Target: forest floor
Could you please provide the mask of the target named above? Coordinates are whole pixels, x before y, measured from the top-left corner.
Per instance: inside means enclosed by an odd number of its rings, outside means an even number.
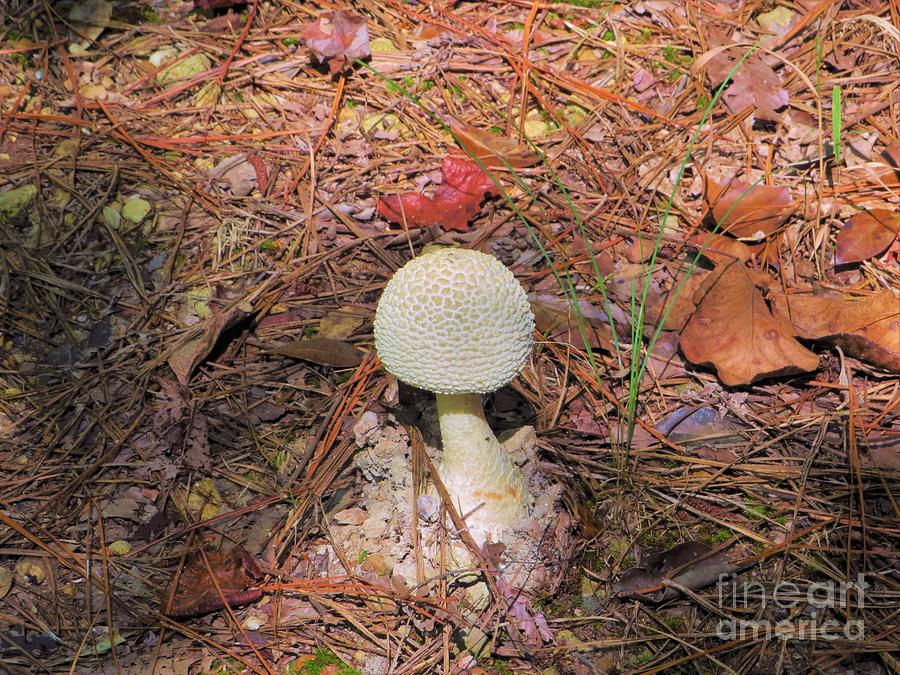
[[[107,673],[887,673],[900,671],[900,379],[900,4],[891,2],[604,1],[545,2],[186,0],[0,2],[0,672]],[[503,580],[503,547],[473,551],[493,592],[480,608],[453,587],[454,571],[414,584],[381,548],[386,531],[425,547],[417,519],[365,499],[379,457],[417,485],[423,471],[421,437],[434,438],[433,401],[383,371],[374,349],[372,325],[377,298],[394,272],[430,244],[475,248],[498,257],[524,285],[537,319],[534,353],[513,385],[485,398],[488,417],[498,434],[531,425],[537,471],[560,490],[563,511],[551,557],[562,565],[539,591],[519,596]]]

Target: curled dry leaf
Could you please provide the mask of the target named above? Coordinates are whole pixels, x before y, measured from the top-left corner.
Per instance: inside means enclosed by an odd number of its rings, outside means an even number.
[[[736,179],[721,182],[708,175],[704,175],[704,190],[706,201],[720,230],[738,238],[757,240],[771,235],[794,213],[796,207],[788,187],[784,186],[751,185]]]
[[[845,353],[882,368],[895,372],[900,372],[900,298],[888,289],[877,294],[863,298],[818,296],[810,294],[778,295],[772,299],[777,312],[793,323],[799,336],[806,339],[825,340],[842,348]]]
[[[610,352],[614,351],[609,321],[605,313],[584,301],[579,301],[579,307],[577,311],[565,301],[552,296],[532,295],[529,299],[535,318],[536,328],[554,342],[571,345],[579,349],[585,349],[585,340],[591,348],[601,348]]]
[[[261,597],[262,592],[258,587],[258,582],[263,576],[254,560],[246,550],[239,546],[227,553],[213,552],[203,554],[199,553],[191,558],[177,578],[177,587],[174,578],[170,587],[161,593],[160,600],[163,610],[168,616],[177,617],[197,616],[221,609],[227,604],[232,607],[250,603]],[[172,600],[171,609],[166,611],[170,596]]]
[[[671,581],[689,589],[696,590],[716,582],[723,575],[732,572],[737,568],[725,551],[714,552],[707,545],[689,540],[666,551],[646,556],[642,565],[625,571],[620,578],[613,586],[613,592],[617,597],[634,599],[646,602],[659,603],[680,595],[680,590],[665,583]]]
[[[271,352],[292,358],[308,361],[318,364],[339,368],[349,368],[358,366],[362,362],[363,353],[348,343],[341,340],[319,337],[284,343],[278,343],[270,345],[266,348]]]
[[[520,143],[514,139],[479,129],[451,118],[450,126],[463,148],[480,161],[487,168],[500,168],[507,167],[515,169],[530,167],[540,162],[540,157],[531,151],[529,147]]]
[[[682,332],[679,343],[686,358],[694,364],[714,366],[722,383],[731,386],[746,385],[767,377],[814,370],[820,361],[816,355],[803,347],[794,337],[795,331],[789,322],[773,315],[747,269],[734,262],[719,273],[711,275],[695,294],[694,301],[699,305]]]
[[[323,12],[318,19],[304,29],[302,36],[307,46],[319,62],[327,64],[331,73],[336,74],[350,67],[354,59],[364,59],[371,56],[368,32],[365,17],[341,10]]]
[[[486,172],[474,161],[458,157],[449,156],[444,159],[442,166],[443,182],[431,197],[418,193],[410,192],[399,195],[390,195],[380,198],[377,204],[377,212],[392,222],[410,226],[427,227],[435,225],[445,230],[468,231],[468,221],[477,214],[485,197],[499,194],[495,185]]]
[[[879,256],[887,250],[896,239],[900,230],[900,213],[886,209],[873,209],[856,214],[850,218],[838,234],[835,258],[835,264],[840,265],[862,261]]]
[[[192,338],[182,343],[169,354],[167,362],[181,384],[186,385],[195,367],[209,355],[222,333],[236,325],[251,314],[252,307],[242,303],[220,313],[216,313],[206,318]]]

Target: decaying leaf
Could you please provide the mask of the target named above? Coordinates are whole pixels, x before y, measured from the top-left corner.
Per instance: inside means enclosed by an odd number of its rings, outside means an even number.
[[[308,361],[321,365],[339,368],[349,368],[358,366],[361,362],[364,355],[361,351],[344,341],[327,338],[318,337],[314,338],[303,339],[286,343],[278,343],[270,345],[266,348],[271,352],[292,358]]]
[[[411,192],[383,197],[378,200],[377,209],[382,216],[395,223],[421,227],[438,226],[445,230],[468,231],[468,221],[477,214],[485,197],[499,194],[494,183],[476,162],[464,158],[447,156],[442,165],[443,182],[431,197],[418,193]]]
[[[780,78],[767,60],[771,58],[759,53],[754,53],[744,60],[732,75],[732,81],[723,94],[723,101],[731,113],[736,114],[748,107],[754,108],[754,116],[769,121],[780,121],[781,117],[777,110],[788,105],[790,100],[788,92],[784,89]],[[717,87],[723,82],[738,62],[746,53],[746,47],[737,47],[730,49],[721,49],[730,39],[711,28],[708,33],[710,46],[715,49],[710,58],[706,59],[708,76],[713,87]]]
[[[216,313],[205,319],[199,327],[195,336],[180,345],[168,356],[167,361],[180,383],[186,386],[195,367],[208,355],[223,332],[232,327],[249,315],[251,308],[243,304],[236,304],[229,309]]]
[[[239,546],[227,553],[211,552],[204,554],[198,553],[187,562],[177,579],[177,586],[173,589],[171,584],[159,597],[164,612],[171,596],[171,609],[165,613],[173,617],[185,617],[202,615],[225,607],[225,603],[232,607],[250,603],[261,597],[262,592],[258,587],[258,582],[263,576],[254,560],[246,550]]]
[[[825,340],[842,348],[845,353],[882,368],[900,373],[900,298],[888,289],[877,294],[863,298],[852,298],[844,296],[818,296],[810,294],[778,295],[772,300],[776,310],[793,323],[799,336],[807,339]]]
[[[365,59],[371,55],[366,19],[362,16],[341,10],[323,12],[318,19],[303,29],[302,38],[319,63],[327,63],[330,73],[335,74],[350,68],[354,59]]]
[[[896,239],[900,230],[900,213],[886,209],[873,209],[858,213],[849,219],[838,234],[835,258],[835,264],[840,265],[862,261],[879,256],[887,250]]]
[[[720,230],[738,238],[757,240],[771,235],[794,213],[796,207],[788,187],[784,186],[751,185],[736,179],[721,182],[708,175],[704,175],[704,190],[706,201]]]
[[[489,168],[500,168],[507,167],[515,169],[525,168],[540,163],[540,157],[533,153],[528,146],[520,143],[514,139],[479,129],[454,119],[450,121],[451,130],[457,136],[460,143],[471,155],[481,161],[483,165]]]
[[[671,581],[691,590],[699,589],[716,582],[723,575],[734,571],[736,566],[725,551],[714,553],[707,545],[690,540],[663,552],[646,556],[642,565],[627,570],[613,586],[613,592],[617,597],[634,599],[646,602],[659,603],[680,595],[680,590],[665,583]]]
[[[730,386],[745,385],[767,377],[814,370],[820,361],[816,355],[803,347],[794,337],[794,329],[787,320],[773,315],[748,271],[736,262],[707,279],[693,297],[698,306],[681,334],[679,344],[686,358],[694,364],[714,366],[722,383]]]

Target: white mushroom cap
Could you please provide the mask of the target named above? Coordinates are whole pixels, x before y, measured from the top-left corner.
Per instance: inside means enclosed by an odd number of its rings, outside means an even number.
[[[413,259],[396,272],[386,286],[377,307],[374,328],[376,350],[385,368],[400,380],[410,385],[439,394],[484,393],[494,391],[508,383],[518,374],[531,352],[534,317],[524,290],[511,271],[493,256],[472,250],[453,248],[442,248]]]

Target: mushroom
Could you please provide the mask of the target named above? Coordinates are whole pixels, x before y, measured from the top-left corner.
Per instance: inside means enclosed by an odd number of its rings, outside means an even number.
[[[385,368],[404,383],[435,393],[443,451],[438,473],[460,514],[464,516],[470,533],[480,545],[490,536],[496,540],[528,512],[531,499],[524,476],[495,437],[486,420],[480,395],[497,390],[516,377],[531,353],[534,318],[524,290],[509,269],[492,256],[473,250],[443,247],[413,259],[397,271],[386,286],[376,309],[374,328],[376,350]]]

